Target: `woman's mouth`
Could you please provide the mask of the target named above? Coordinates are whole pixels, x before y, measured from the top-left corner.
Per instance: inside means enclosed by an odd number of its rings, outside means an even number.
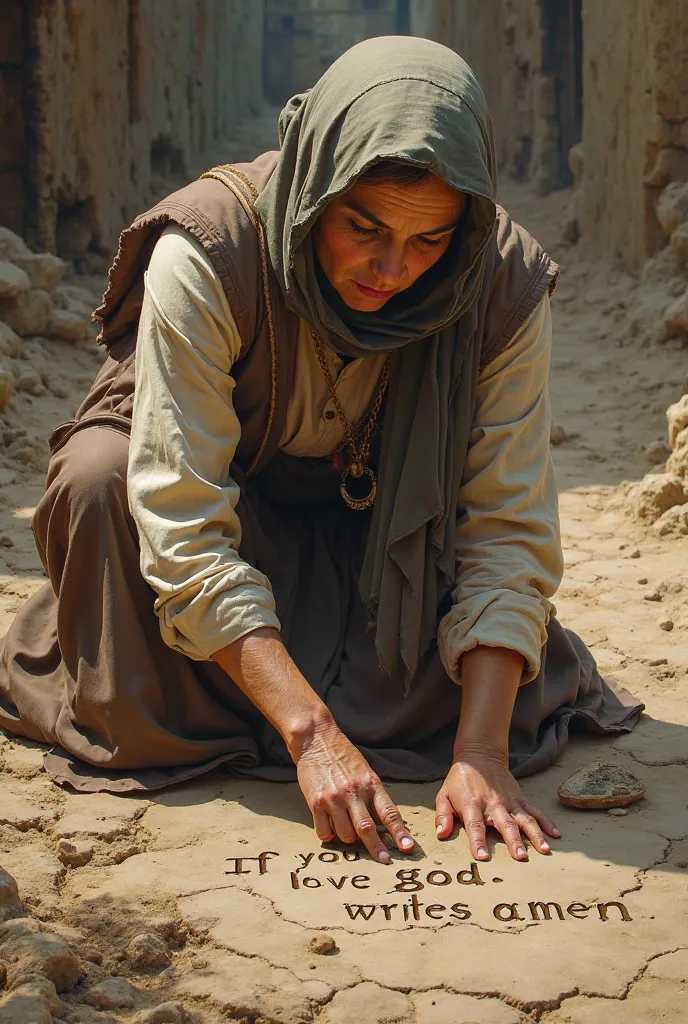
[[[354,280],[354,282],[363,295],[370,298],[379,299],[389,299],[395,292],[395,290],[389,290],[383,291],[369,287],[358,282]]]

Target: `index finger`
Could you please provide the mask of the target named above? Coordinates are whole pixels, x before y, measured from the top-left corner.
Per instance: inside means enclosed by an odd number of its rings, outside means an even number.
[[[389,851],[380,838],[370,811],[362,801],[358,800],[347,809],[356,832],[373,858],[380,863],[388,864],[392,862]]]
[[[392,837],[399,850],[404,853],[409,853],[413,850],[415,843],[405,824],[401,813],[396,805],[391,799],[381,783],[374,790],[373,799],[374,807],[381,822]]]

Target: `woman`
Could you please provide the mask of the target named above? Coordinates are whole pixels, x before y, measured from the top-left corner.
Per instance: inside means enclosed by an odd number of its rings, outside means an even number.
[[[515,778],[550,765],[565,742],[573,718],[599,732],[629,731],[642,708],[627,694],[611,693],[579,639],[560,628],[549,600],[560,582],[562,563],[548,433],[549,292],[558,271],[534,240],[495,205],[495,162],[489,115],[471,70],[454,52],[424,39],[386,38],[363,42],[338,60],[309,94],[293,99],[281,116],[281,149],[237,170],[219,168],[161,203],[124,232],[100,315],[109,358],[75,420],[55,430],[47,491],[34,516],[36,540],[50,583],[23,607],[4,642],[0,722],[11,731],[56,745],[45,760],[54,780],[85,790],[153,789],[227,763],[236,774],[278,781],[297,776],[321,840],[363,841],[374,858],[390,863],[373,818],[376,814],[404,853],[414,843],[380,779],[443,780],[437,799],[437,834],[446,839],[460,816],[476,859],[487,859],[486,824],[497,827],[515,859],[526,859],[524,836],[543,854],[558,829],[524,797]]]

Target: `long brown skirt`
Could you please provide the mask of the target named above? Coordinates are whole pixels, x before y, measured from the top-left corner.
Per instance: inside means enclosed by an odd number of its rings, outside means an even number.
[[[44,763],[53,779],[84,791],[152,790],[195,776],[224,762],[234,774],[272,780],[294,780],[295,770],[281,737],[217,665],[189,659],[164,645],[153,608],[155,596],[140,574],[137,532],[128,509],[126,489],[128,438],[103,425],[76,431],[52,457],[46,492],[36,511],[32,528],[49,582],[22,607],[0,647],[0,727],[51,746]],[[287,648],[308,681],[327,704],[337,722],[383,779],[425,781],[442,779],[448,770],[461,706],[461,689],[446,676],[435,647],[425,655],[407,697],[403,677],[389,678],[380,668],[356,584],[362,551],[365,514],[348,510],[337,496],[336,479],[315,460],[283,458],[241,490],[242,555],[271,579]],[[533,773],[553,763],[575,723],[594,732],[630,732],[643,708],[628,692],[607,686],[581,640],[552,620],[539,676],[518,691],[510,737],[510,764],[517,777]]]

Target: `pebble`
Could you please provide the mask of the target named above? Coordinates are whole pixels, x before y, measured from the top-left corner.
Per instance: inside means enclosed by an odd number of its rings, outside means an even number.
[[[141,933],[133,938],[127,948],[127,955],[130,962],[140,970],[153,970],[167,967],[170,963],[170,956],[166,944],[159,935],[151,933]]]
[[[683,869],[688,869],[688,862],[686,861],[680,861],[677,863],[677,867]]]
[[[634,549],[634,551],[630,553],[628,557],[632,559],[638,559],[641,557],[641,553],[640,549]]]
[[[11,548],[14,547],[14,542],[9,535],[3,534],[5,535],[0,536],[0,546],[7,548]]]
[[[61,839],[58,844],[58,856],[61,862],[66,866],[74,868],[81,867],[89,863],[93,856],[94,848],[92,844],[84,841],[74,841],[65,839]]]
[[[668,632],[672,631],[674,627],[674,622],[670,619],[664,619],[659,621],[659,625],[661,629]]]
[[[321,934],[312,937],[308,943],[308,947],[311,952],[320,955],[326,955],[333,952],[337,947],[335,939],[329,935]]]
[[[619,765],[601,764],[591,764],[580,770],[559,786],[558,793],[560,801],[567,806],[584,809],[604,809],[624,807],[642,798],[646,788],[643,782],[625,767]]]
[[[616,817],[621,817],[629,815],[627,809],[619,807],[614,807],[616,808],[611,808],[607,811],[608,815]]]
[[[668,665],[668,658],[658,658],[650,661],[649,664],[650,667],[656,667],[664,665]]]
[[[637,583],[640,585],[647,585],[649,581],[647,577],[642,577],[638,578]]]
[[[567,434],[565,428],[560,424],[552,424],[550,431],[550,444],[556,446],[557,446],[563,443],[567,440]]]
[[[662,598],[661,594],[657,591],[651,591],[643,595],[643,600],[650,602],[661,602]]]
[[[176,1001],[163,1003],[151,1010],[143,1011],[134,1018],[133,1024],[184,1024],[186,1017],[185,1011],[182,1004]]]
[[[89,989],[84,997],[84,1001],[97,1009],[107,1010],[112,1009],[131,1009],[134,1005],[135,990],[125,979],[117,977],[110,977]]]

